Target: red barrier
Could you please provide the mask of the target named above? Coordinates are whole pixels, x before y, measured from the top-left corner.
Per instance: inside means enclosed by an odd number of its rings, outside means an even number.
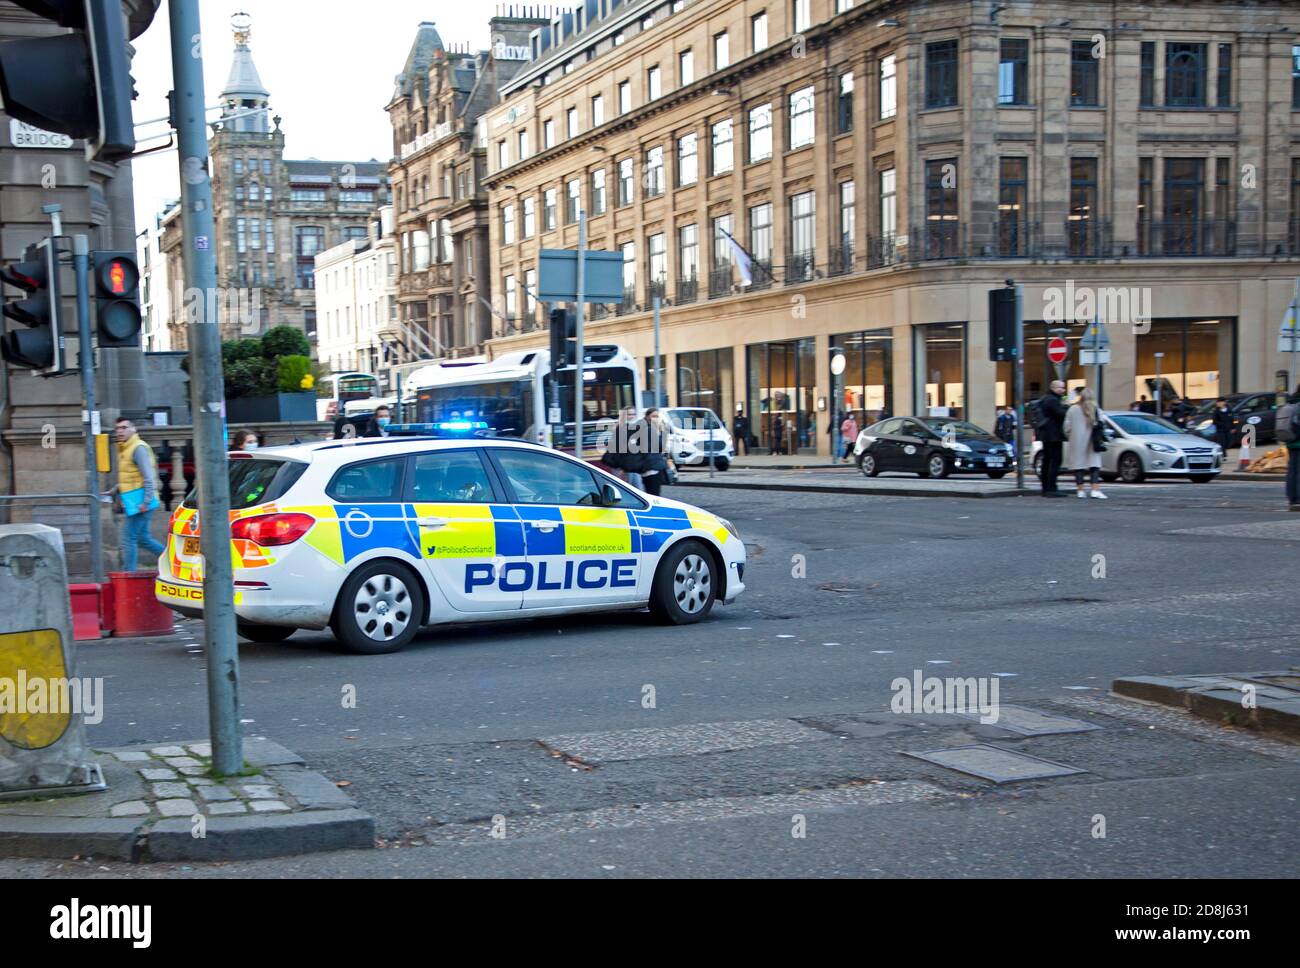
[[[174,621],[173,612],[158,602],[155,596],[156,572],[112,572],[109,576],[112,587],[114,620],[113,636],[122,638],[167,635],[172,633]]]
[[[78,641],[100,640],[109,626],[105,623],[101,600],[101,586],[97,584],[74,584],[69,586],[73,623],[74,639]]]

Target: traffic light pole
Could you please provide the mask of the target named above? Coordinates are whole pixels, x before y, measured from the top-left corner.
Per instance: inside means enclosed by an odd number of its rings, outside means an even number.
[[[173,111],[178,140],[181,178],[185,288],[195,305],[188,308],[195,316],[189,332],[193,417],[201,548],[204,565],[204,630],[213,772],[219,775],[234,775],[244,768],[239,728],[239,665],[233,597],[233,579],[229,526],[230,492],[224,434],[224,387],[218,319],[208,316],[217,281],[202,55],[199,44],[201,31],[198,0],[170,0],[169,7],[174,84]]]
[[[579,209],[579,237],[576,272],[576,298],[575,315],[576,357],[574,364],[575,456],[581,460],[585,452],[584,443],[584,418],[585,375],[584,363],[585,251],[587,240],[586,209]]]
[[[1015,438],[1016,486],[1018,492],[1024,489],[1024,428],[1025,412],[1024,389],[1024,316],[1023,285],[1015,284],[1015,341],[1016,345],[1014,366],[1013,393],[1014,397],[1013,401],[1016,418]]]
[[[86,415],[84,424],[88,494],[99,495],[100,489],[95,431],[96,399],[94,357],[90,319],[89,241],[87,235],[73,235],[73,265],[76,282],[76,306],[78,329],[79,368]],[[89,508],[90,552],[94,583],[101,584],[104,580],[100,500],[91,500]],[[55,334],[56,340],[62,334]]]

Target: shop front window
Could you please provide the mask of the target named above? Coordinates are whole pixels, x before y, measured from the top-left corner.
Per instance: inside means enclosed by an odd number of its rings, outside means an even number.
[[[917,410],[918,415],[965,418],[966,323],[936,323],[919,325],[914,328],[914,349]]]
[[[677,402],[679,407],[704,408],[712,410],[720,420],[729,425],[734,407],[733,351],[729,348],[678,354],[676,359],[677,371]]]
[[[758,437],[760,448],[776,454],[815,453],[818,441],[815,372],[815,340],[810,338],[748,346],[748,398],[746,410],[751,417],[751,433]]]
[[[850,413],[855,417],[860,427],[864,428],[894,415],[892,376],[893,354],[893,340],[890,330],[876,330],[840,334],[832,337],[832,360],[837,350],[845,356],[845,370],[838,380],[835,413],[830,415],[839,422]]]

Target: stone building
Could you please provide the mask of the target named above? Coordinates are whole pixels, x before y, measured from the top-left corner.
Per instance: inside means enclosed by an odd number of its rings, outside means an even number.
[[[387,108],[392,122],[394,156],[389,169],[396,215],[399,247],[398,321],[385,336],[394,358],[402,363],[479,354],[492,332],[493,307],[489,268],[487,195],[482,186],[486,155],[481,116],[497,99],[497,92],[523,65],[528,34],[546,22],[531,10],[506,9],[489,23],[494,46],[485,52],[445,46],[433,23],[421,23]]]
[[[385,205],[372,218],[367,239],[350,239],[316,256],[316,291],[318,318],[318,353],[320,362],[334,373],[361,372],[387,377],[389,359],[379,332],[391,329],[397,314],[396,246],[393,231],[393,208]]]
[[[589,0],[531,33],[527,63],[500,87],[500,102],[485,115],[493,291],[506,307],[522,306],[522,333],[495,319],[491,354],[545,345],[544,317],[518,295],[535,275],[539,248],[576,248],[579,208],[588,212],[589,248],[623,252],[626,299],[620,307],[594,307],[587,340],[622,344],[643,360],[652,357],[650,303],[660,294],[668,400],[710,406],[727,416],[743,405],[765,447],[776,427],[802,451],[827,453],[834,414],[852,409],[861,421],[918,412],[961,416],[987,426],[1011,392],[1012,365],[988,360],[987,292],[1010,277],[1025,285],[1027,391],[1038,396],[1048,380],[1047,338],[1058,327],[1075,344],[1096,311],[1106,323],[1113,353],[1101,387],[1104,404],[1119,409],[1161,387],[1194,398],[1274,388],[1288,362],[1277,351],[1277,331],[1300,274],[1300,10],[1283,0],[1166,2],[902,0]],[[831,359],[843,353],[847,368],[832,384]],[[1093,375],[1074,364],[1066,375],[1075,386]]]
[[[270,96],[260,78],[251,52],[251,19],[243,13],[232,18],[235,44],[230,75],[220,95],[221,111],[210,140],[218,273],[223,339],[259,335],[271,327],[285,324],[301,328],[314,340],[317,326],[314,280],[316,254],[350,239],[365,239],[373,212],[388,201],[386,166],[380,161],[347,161],[293,160],[284,158],[285,137],[279,116],[272,116]]]

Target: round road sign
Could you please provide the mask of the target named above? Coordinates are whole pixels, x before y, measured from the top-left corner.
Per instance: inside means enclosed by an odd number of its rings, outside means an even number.
[[[1061,337],[1053,337],[1048,341],[1047,348],[1047,353],[1049,361],[1054,364],[1062,364],[1068,359],[1069,353],[1069,347],[1067,341]]]

